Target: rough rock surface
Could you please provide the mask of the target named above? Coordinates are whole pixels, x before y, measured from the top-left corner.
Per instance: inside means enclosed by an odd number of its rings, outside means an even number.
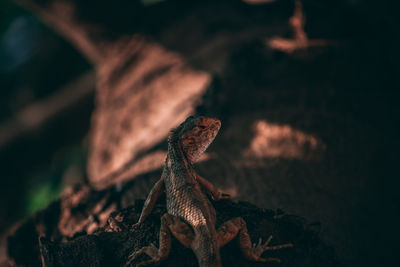
[[[267,256],[280,258],[282,263],[256,263],[247,261],[241,254],[236,238],[227,245],[221,249],[221,257],[223,266],[306,266],[310,267],[343,266],[336,258],[333,248],[322,242],[318,235],[319,224],[309,224],[301,217],[285,214],[281,211],[275,211],[259,208],[247,202],[235,202],[227,200],[214,203],[217,213],[217,226],[222,223],[232,218],[240,216],[246,220],[252,241],[256,242],[259,236],[265,240],[272,234],[274,238],[271,244],[278,244],[292,242],[294,247],[263,254]],[[121,225],[127,226],[120,232],[108,232],[109,224],[90,235],[83,233],[77,234],[67,242],[51,241],[47,238],[42,239],[44,251],[43,255],[49,266],[123,266],[129,254],[152,242],[158,246],[158,236],[160,224],[160,218],[166,211],[164,203],[158,203],[143,225],[129,232],[130,226],[137,222],[144,200],[137,200],[133,206],[115,212],[110,215],[122,218]],[[32,219],[18,229],[16,233],[9,238],[9,252],[17,264],[29,266],[40,266],[40,259],[38,245],[38,236],[33,227]],[[156,266],[197,266],[197,261],[191,250],[185,248],[173,237],[171,253],[167,260]],[[57,204],[55,203],[47,209],[47,223],[51,214],[50,209],[55,216],[57,212]]]

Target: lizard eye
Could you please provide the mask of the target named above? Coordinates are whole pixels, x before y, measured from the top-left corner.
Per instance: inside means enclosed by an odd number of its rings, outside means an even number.
[[[197,126],[201,129],[205,129],[207,127],[203,125],[199,125]]]
[[[191,137],[190,139],[186,139],[184,142],[186,143],[184,144],[189,144],[190,145],[194,143],[194,141]]]

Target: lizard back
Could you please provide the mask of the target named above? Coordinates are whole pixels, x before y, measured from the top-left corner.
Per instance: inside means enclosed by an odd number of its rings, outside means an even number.
[[[192,248],[198,259],[200,266],[213,266],[217,267],[220,266],[220,260],[216,229],[215,230],[216,212],[199,183],[196,179],[197,175],[192,164],[206,149],[214,139],[220,128],[221,124],[219,120],[201,117],[194,118],[190,117],[170,133],[168,140],[168,154],[163,172],[165,186],[167,210],[169,214],[179,217],[189,224],[193,229],[195,236],[193,243]]]
[[[164,168],[164,177],[166,192],[166,200],[168,213],[181,218],[190,224],[193,228],[202,225],[207,225],[207,223],[215,224],[215,210],[195,179],[190,171],[195,171],[182,168],[178,162],[171,163],[170,155],[168,156],[166,165]]]

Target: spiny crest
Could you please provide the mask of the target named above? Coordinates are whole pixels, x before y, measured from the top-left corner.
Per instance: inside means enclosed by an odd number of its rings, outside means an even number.
[[[201,118],[200,117],[190,116],[188,118],[177,127],[172,129],[171,130],[168,136],[168,142],[171,143],[176,143],[179,139],[181,135],[181,132],[189,126],[193,127],[193,120],[194,122],[197,118]]]

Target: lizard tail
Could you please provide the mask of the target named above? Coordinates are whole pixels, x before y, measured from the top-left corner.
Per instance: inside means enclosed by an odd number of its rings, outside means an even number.
[[[197,258],[200,267],[221,267],[219,248],[216,232],[212,233],[209,230],[206,226],[201,226],[194,230],[195,234],[195,239],[193,243],[192,248]]]

